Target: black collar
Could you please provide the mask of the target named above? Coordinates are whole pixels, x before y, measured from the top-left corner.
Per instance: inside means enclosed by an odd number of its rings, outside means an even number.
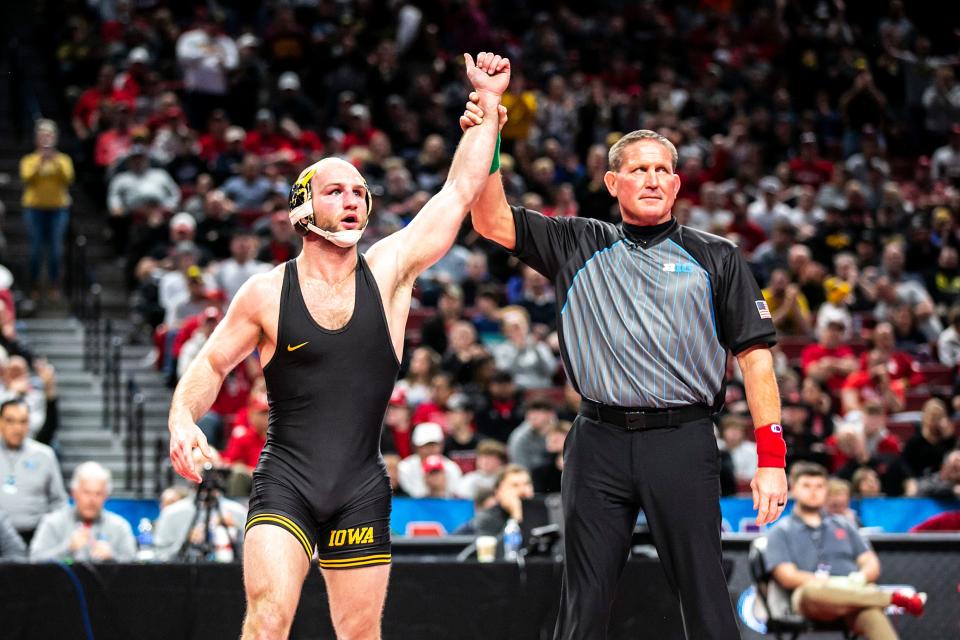
[[[629,243],[642,248],[646,248],[654,244],[658,241],[668,236],[678,225],[676,218],[672,217],[665,222],[656,225],[640,226],[622,222],[620,226],[625,238]]]

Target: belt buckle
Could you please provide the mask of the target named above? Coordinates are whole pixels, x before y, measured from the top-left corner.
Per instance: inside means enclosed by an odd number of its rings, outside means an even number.
[[[639,431],[646,427],[646,421],[647,413],[640,411],[633,411],[631,412],[624,412],[624,428],[629,431]]]

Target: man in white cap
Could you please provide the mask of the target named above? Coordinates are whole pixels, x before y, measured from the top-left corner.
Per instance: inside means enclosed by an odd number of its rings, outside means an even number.
[[[429,488],[426,481],[426,476],[428,472],[435,469],[426,464],[428,460],[432,463],[441,462],[447,479],[447,487],[456,487],[463,473],[456,463],[442,455],[445,436],[443,430],[440,425],[430,422],[425,422],[416,426],[413,432],[412,441],[415,452],[400,462],[398,466],[399,482],[402,489],[409,495],[416,498],[425,497],[429,494]]]

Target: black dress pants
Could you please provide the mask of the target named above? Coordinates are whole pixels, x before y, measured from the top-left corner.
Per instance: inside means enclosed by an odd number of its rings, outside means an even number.
[[[559,616],[553,640],[601,640],[607,638],[607,625],[617,583],[628,558],[632,535],[640,508],[644,510],[667,580],[681,607],[686,637],[690,640],[731,640],[740,636],[721,563],[719,457],[711,419],[697,419],[672,427],[634,431],[579,415],[565,443],[562,482],[566,555]],[[642,602],[636,602],[638,609],[647,606]]]

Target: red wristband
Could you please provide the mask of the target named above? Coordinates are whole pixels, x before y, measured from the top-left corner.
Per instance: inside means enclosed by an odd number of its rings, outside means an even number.
[[[783,438],[781,425],[777,423],[772,423],[756,429],[755,433],[758,461],[758,467],[768,467],[785,468],[786,443]]]

